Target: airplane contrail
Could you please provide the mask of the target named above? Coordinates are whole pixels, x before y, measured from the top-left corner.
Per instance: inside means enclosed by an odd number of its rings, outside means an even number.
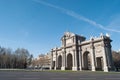
[[[33,1],[46,6],[57,9],[58,10],[63,13],[68,15],[79,20],[81,20],[90,24],[97,27],[107,31],[115,32],[120,33],[120,30],[117,30],[104,27],[103,25],[96,22],[81,15],[73,11],[60,7],[56,5],[51,4],[47,2],[45,2],[41,0],[31,0]]]

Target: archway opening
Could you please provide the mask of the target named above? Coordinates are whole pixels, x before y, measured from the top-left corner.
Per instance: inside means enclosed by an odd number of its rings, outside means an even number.
[[[98,57],[96,58],[97,62],[97,69],[98,71],[102,71],[103,69],[103,61],[102,57]]]
[[[73,62],[72,58],[72,54],[69,53],[67,56],[67,68],[68,70],[72,70],[72,64],[73,66],[72,60]]]
[[[62,56],[60,56],[62,55],[58,56],[58,69],[61,69],[62,65]]]
[[[87,70],[91,70],[91,61],[90,54],[87,50],[83,55],[84,68],[82,69]]]

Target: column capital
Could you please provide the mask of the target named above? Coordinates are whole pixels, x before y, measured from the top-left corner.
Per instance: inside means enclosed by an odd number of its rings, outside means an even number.
[[[107,47],[111,48],[112,47],[111,44],[103,43],[100,45],[103,47]]]
[[[79,47],[79,51],[82,51],[82,49],[83,48]]]
[[[105,47],[111,48],[112,47],[111,44],[105,44]]]
[[[91,50],[92,49],[94,49],[95,48],[92,42],[90,45]]]
[[[53,53],[51,53],[51,57],[53,57]]]
[[[60,52],[63,54],[64,54],[67,52],[65,51]]]
[[[53,52],[53,49],[51,49],[51,52]]]
[[[77,51],[75,50],[77,49],[72,49],[73,52]]]
[[[55,52],[56,56],[57,54],[57,49]]]

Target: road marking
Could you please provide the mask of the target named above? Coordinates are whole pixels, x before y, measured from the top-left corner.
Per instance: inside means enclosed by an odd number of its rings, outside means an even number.
[[[54,75],[50,75],[53,77],[60,77],[60,75],[56,74]]]
[[[64,80],[69,78],[51,78],[51,80]]]
[[[81,79],[92,80],[97,78],[79,78]]]
[[[30,76],[35,76],[36,77],[41,75],[24,75],[25,77]]]
[[[104,78],[108,80],[108,79],[111,80],[116,80],[114,79],[120,80],[120,78]]]
[[[20,80],[33,80],[36,79],[34,80],[39,79],[41,78],[17,78]]]

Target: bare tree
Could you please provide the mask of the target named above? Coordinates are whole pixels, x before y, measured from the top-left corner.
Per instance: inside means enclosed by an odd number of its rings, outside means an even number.
[[[29,54],[28,50],[23,48],[19,49],[21,48],[19,48],[15,51],[14,52],[9,48],[0,47],[0,68],[26,68],[28,63],[29,65],[31,62],[31,60],[33,56]]]
[[[30,66],[32,64],[33,56],[32,54],[31,54],[28,59],[27,61],[27,65]]]
[[[27,66],[28,59],[30,55],[27,49],[21,48],[22,49],[18,48],[15,52],[17,58],[18,57],[19,60],[18,61],[19,64],[16,66],[20,66],[20,68],[26,68]]]

